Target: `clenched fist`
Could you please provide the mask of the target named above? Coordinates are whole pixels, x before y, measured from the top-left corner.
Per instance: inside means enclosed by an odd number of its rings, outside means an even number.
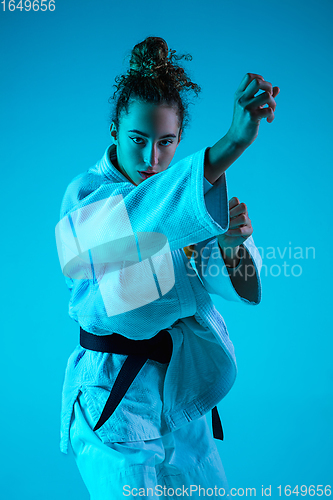
[[[221,250],[223,259],[228,267],[234,267],[239,263],[238,251],[239,247],[253,232],[251,221],[248,215],[248,211],[246,206],[244,203],[240,203],[238,197],[234,197],[229,200],[229,216],[230,220],[229,225],[229,229],[224,233],[218,236],[218,243]]]

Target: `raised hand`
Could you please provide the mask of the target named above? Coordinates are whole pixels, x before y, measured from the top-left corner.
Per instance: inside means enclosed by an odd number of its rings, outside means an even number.
[[[257,74],[247,73],[240,84],[234,95],[234,110],[232,123],[227,135],[234,143],[247,148],[256,138],[258,134],[260,122],[261,118],[267,118],[267,123],[272,123],[275,117],[274,113],[276,108],[275,98],[280,91],[279,86],[272,87],[272,83],[265,81],[262,76]],[[264,90],[264,92],[255,97],[253,96],[260,90]],[[267,103],[268,107],[264,107]]]

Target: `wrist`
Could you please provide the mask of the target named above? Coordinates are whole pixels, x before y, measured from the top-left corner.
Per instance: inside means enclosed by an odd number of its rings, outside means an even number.
[[[238,257],[237,256],[233,257],[229,257],[222,254],[223,259],[227,268],[234,268],[238,266],[240,262],[241,259]]]
[[[228,141],[230,149],[231,148],[240,155],[251,145],[247,143],[247,142],[239,138],[236,133],[233,132],[232,128],[230,128],[227,133],[226,137]]]
[[[218,242],[218,243],[221,253],[223,259],[225,263],[226,267],[232,268],[237,267],[240,262],[241,258],[239,250],[239,246],[233,247],[221,247],[219,241]]]
[[[228,132],[226,135],[215,144],[207,150],[204,163],[204,177],[213,185],[219,177],[238,159],[247,147],[237,141],[233,138],[232,134]]]

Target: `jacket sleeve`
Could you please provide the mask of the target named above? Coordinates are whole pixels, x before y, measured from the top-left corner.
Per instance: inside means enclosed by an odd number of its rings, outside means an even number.
[[[208,240],[197,244],[191,258],[191,264],[194,264],[196,271],[208,293],[215,294],[227,300],[239,302],[243,302],[254,305],[259,304],[261,300],[261,286],[260,273],[262,265],[262,259],[251,234],[240,247],[242,247],[241,260],[238,266],[234,269],[226,267],[219,247],[217,237]]]
[[[67,189],[62,204],[59,222],[56,227],[56,239],[60,263],[65,276],[78,279],[87,278],[92,279],[97,272],[104,270],[107,263],[109,270],[116,269],[124,262],[133,264],[157,255],[164,255],[188,245],[199,242],[225,232],[229,225],[229,216],[226,177],[222,175],[210,190],[204,195],[204,159],[208,147],[180,161],[165,171],[150,178],[136,187],[128,182],[115,182],[89,171],[76,177]],[[213,199],[207,198],[219,183]]]
[[[147,179],[137,186],[113,176],[101,175],[98,165],[74,178],[65,192],[60,213],[60,220],[55,229],[58,254],[62,271],[71,294],[68,313],[86,330],[103,334],[107,331],[114,331],[130,338],[145,338],[149,327],[153,335],[157,325],[147,323],[139,331],[139,322],[149,316],[164,314],[163,321],[167,321],[170,314],[168,307],[172,294],[168,294],[174,287],[179,263],[177,250],[213,237],[226,231],[229,226],[229,214],[226,178],[223,174],[206,193],[204,178],[204,161],[207,147],[173,165],[163,172]]]

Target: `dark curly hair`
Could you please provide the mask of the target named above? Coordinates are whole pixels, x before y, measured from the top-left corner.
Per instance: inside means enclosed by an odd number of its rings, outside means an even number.
[[[183,68],[174,63],[185,56],[185,60],[192,60],[192,56],[188,54],[179,56],[175,55],[176,50],[169,50],[167,43],[162,37],[148,37],[133,47],[130,57],[130,68],[125,75],[115,77],[116,90],[108,102],[114,101],[114,106],[109,120],[119,129],[119,122],[123,113],[128,113],[129,103],[134,100],[140,100],[147,103],[164,104],[171,107],[176,106],[180,129],[182,130],[189,124],[188,101],[185,96],[180,94],[184,91],[193,90],[197,97],[202,88],[190,80]]]

